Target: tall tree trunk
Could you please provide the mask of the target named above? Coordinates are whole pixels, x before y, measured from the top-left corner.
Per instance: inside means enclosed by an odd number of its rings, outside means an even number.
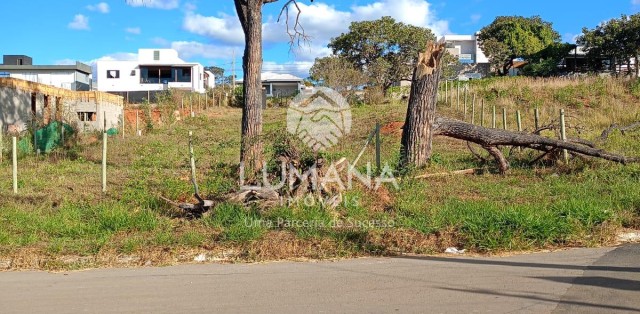
[[[432,128],[435,118],[436,112],[437,92],[441,71],[440,61],[444,53],[445,45],[428,42],[425,53],[420,53],[416,67],[414,70],[410,95],[405,124],[402,135],[401,146],[401,158],[400,163],[401,167],[420,167],[425,165],[430,157],[432,152],[432,139],[433,135]]]
[[[246,174],[252,174],[258,171],[262,166],[263,159],[262,130],[262,91],[261,78],[262,56],[262,12],[263,0],[235,0],[236,9],[245,35],[245,47],[243,59],[244,82],[243,93],[244,104],[243,104],[241,149],[240,160],[244,165]]]

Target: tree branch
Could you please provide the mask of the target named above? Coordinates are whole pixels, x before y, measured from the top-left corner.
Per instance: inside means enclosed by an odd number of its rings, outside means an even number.
[[[299,22],[302,11],[297,2],[297,0],[288,0],[281,9],[277,22],[281,22],[280,21],[283,15],[285,15],[285,23],[288,35],[290,39],[289,42],[291,48],[297,43],[298,46],[300,46],[302,42],[308,42],[310,38],[305,32],[304,28]],[[295,22],[292,29],[289,22],[289,8],[291,5],[295,6],[296,11],[296,15]],[[265,1],[273,2],[275,0],[263,0],[267,3],[269,3]],[[313,0],[310,1],[313,2]]]

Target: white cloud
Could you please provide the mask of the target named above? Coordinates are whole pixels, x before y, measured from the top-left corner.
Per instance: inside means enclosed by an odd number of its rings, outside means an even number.
[[[110,12],[110,8],[108,4],[104,2],[101,2],[95,5],[88,5],[86,8],[91,11],[98,11],[98,12],[106,14]]]
[[[183,9],[188,12],[192,12],[196,10],[197,8],[197,7],[194,3],[188,2],[189,3],[185,3]]]
[[[231,44],[244,44],[244,35],[240,24],[238,20],[237,16],[233,16],[222,13],[219,14],[219,17],[205,16],[191,12],[187,12],[183,22],[183,29],[189,32],[200,35]]]
[[[143,7],[160,9],[169,10],[174,9],[179,7],[180,1],[178,0],[127,0],[127,4],[134,7]]]
[[[640,0],[633,0],[631,1],[632,5],[640,5]]]
[[[81,14],[77,14],[76,16],[75,14],[73,21],[71,21],[68,25],[69,29],[82,30],[89,30],[89,18]]]
[[[141,29],[138,27],[130,27],[125,29],[125,31],[128,33],[137,35],[141,34]]]
[[[213,45],[192,41],[177,41],[171,43],[171,48],[177,50],[181,58],[187,60],[196,57],[200,57],[210,59],[226,59],[231,60],[235,50],[236,57],[244,51],[239,47]]]
[[[309,4],[303,3],[298,4],[302,12],[299,21],[315,46],[326,46],[331,38],[335,37],[347,31],[351,22],[378,19],[384,16],[390,16],[401,22],[413,25],[430,28],[437,35],[449,33],[448,22],[437,19],[428,2],[424,0],[380,0],[371,4],[359,6],[355,5],[351,7],[349,11],[340,11],[334,7],[321,2]],[[241,26],[236,16],[220,13],[216,16],[205,16],[189,11],[185,16],[182,27],[187,31],[229,44],[243,44],[244,36]],[[268,43],[289,42],[284,21],[277,22],[276,17],[269,17],[263,25],[263,42]],[[296,9],[290,9],[290,21],[295,20]]]
[[[269,72],[279,74],[291,74],[303,78],[309,77],[309,69],[313,66],[313,62],[305,61],[295,61],[283,63],[276,63],[267,61],[263,63],[262,72]]]
[[[317,2],[308,4],[303,2],[298,3],[302,13],[299,21],[311,41],[309,45],[296,48],[290,53],[293,61],[280,65],[270,62],[265,62],[265,66],[277,67],[279,71],[289,70],[299,76],[306,77],[315,58],[330,55],[332,51],[326,46],[332,38],[337,37],[342,33],[347,32],[351,22],[379,19],[384,16],[391,16],[397,21],[417,26],[430,28],[437,36],[450,33],[448,21],[438,19],[429,1],[425,0],[378,0],[370,4],[352,6],[347,10],[340,10],[335,7],[322,2]],[[236,54],[241,54],[241,48],[244,44],[244,35],[237,16],[220,12],[214,16],[205,16],[197,13],[187,8],[182,27],[186,31],[209,38],[216,46],[203,44],[195,42],[175,42],[171,46],[181,48],[181,55],[190,56],[202,56],[208,58],[221,58],[220,52],[230,52],[233,47],[239,47]],[[266,21],[263,25],[263,41],[267,50],[270,45],[286,43],[290,40],[284,21],[277,22],[277,16],[267,16]],[[295,20],[297,11],[293,7],[289,12],[291,21]]]
[[[366,5],[352,7],[353,14],[352,15],[354,21],[371,20],[378,19],[383,16],[390,16],[398,21],[417,26],[430,28],[436,35],[440,35],[449,33],[448,22],[443,20],[438,20],[431,8],[431,4],[424,0],[382,0]]]

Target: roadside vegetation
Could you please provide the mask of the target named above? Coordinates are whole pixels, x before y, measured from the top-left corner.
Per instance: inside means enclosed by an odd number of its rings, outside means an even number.
[[[513,168],[504,176],[499,175],[490,157],[472,155],[466,143],[436,136],[430,167],[418,173],[398,174],[399,190],[388,184],[375,192],[357,184],[343,196],[344,201],[333,209],[316,202],[247,206],[229,201],[228,195],[238,191],[238,170],[241,109],[214,107],[188,118],[149,127],[143,136],[134,136],[130,128],[123,140],[120,134],[108,140],[108,193],[101,194],[100,168],[102,143],[98,134],[84,134],[76,139],[77,144],[44,156],[24,155],[19,160],[19,195],[12,195],[11,166],[5,153],[0,173],[0,268],[70,269],[103,266],[159,265],[190,261],[202,254],[210,261],[258,261],[284,259],[313,259],[408,253],[439,253],[451,246],[484,253],[612,244],[622,228],[640,229],[640,164],[623,165],[590,158],[572,157],[567,165],[556,157],[530,163],[539,153],[503,148]],[[485,101],[485,126],[491,122],[491,109],[495,104],[500,128],[502,107],[507,109],[509,130],[515,128],[515,110],[521,110],[524,131],[533,131],[533,108],[539,108],[542,126],[556,121],[560,107],[566,110],[570,136],[588,139],[602,148],[628,156],[640,156],[640,129],[613,133],[601,140],[601,132],[614,123],[624,126],[640,120],[638,81],[590,77],[575,79],[496,78],[470,82],[470,93]],[[388,103],[353,107],[353,131],[324,155],[330,162],[344,157],[353,162],[377,122],[382,125],[382,161],[395,169],[406,102],[395,100]],[[187,133],[193,130],[198,180],[202,194],[217,202],[214,208],[201,219],[189,219],[160,196],[178,202],[195,202],[191,185]],[[286,137],[286,108],[271,108],[264,112],[265,156],[270,159]],[[470,106],[466,115],[455,103],[440,101],[437,110],[443,115],[470,121]],[[436,174],[473,168],[475,175],[439,175],[422,179],[412,177],[426,173]],[[358,163],[359,169],[376,158],[370,146]],[[477,100],[474,119],[480,125],[480,108]],[[542,135],[558,137],[552,129]]]

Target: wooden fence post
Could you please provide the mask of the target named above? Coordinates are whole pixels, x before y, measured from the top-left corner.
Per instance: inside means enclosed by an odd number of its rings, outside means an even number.
[[[375,146],[377,172],[380,173],[381,171],[381,150],[380,131],[380,124],[378,121],[376,124],[376,137],[375,141],[376,147]]]
[[[12,174],[13,180],[13,190],[14,194],[17,194],[18,192],[17,170],[17,140],[16,136],[12,136],[12,164],[13,176]]]
[[[492,110],[492,128],[496,129],[496,109],[495,105],[493,105]]]
[[[506,108],[503,108],[503,116],[502,114],[503,120],[503,129],[506,130],[507,130],[507,112]]]
[[[190,114],[192,118],[195,117],[195,112],[193,110],[193,100],[191,96],[189,97],[190,109]]]
[[[136,136],[140,136],[141,134],[140,130],[139,129],[139,110],[140,109],[136,108]]]
[[[566,141],[567,140],[565,124],[565,116],[564,109],[560,109],[560,115],[561,133],[561,137],[563,141]],[[565,149],[563,149],[563,155],[565,163],[568,163],[568,151]]]
[[[481,126],[484,127],[485,115],[485,102],[483,97],[481,100]]]
[[[466,121],[467,115],[467,100],[468,92],[467,85],[465,85],[464,90],[464,109],[463,107],[464,115],[464,121]]]
[[[534,118],[535,130],[538,130],[539,128],[539,112],[538,108],[535,108],[534,111]]]
[[[106,194],[107,188],[107,148],[108,136],[106,130],[103,133],[103,138],[102,159],[102,192]]]
[[[449,103],[448,94],[448,80],[445,80],[445,104],[448,104]]]
[[[460,108],[460,83],[458,80],[457,84],[456,97],[456,110],[459,110]]]
[[[475,124],[475,109],[476,95],[474,92],[472,99],[472,107],[471,120],[471,124]]]
[[[516,118],[518,131],[521,132],[522,130],[521,118],[521,114],[520,110],[517,110],[516,113]]]

